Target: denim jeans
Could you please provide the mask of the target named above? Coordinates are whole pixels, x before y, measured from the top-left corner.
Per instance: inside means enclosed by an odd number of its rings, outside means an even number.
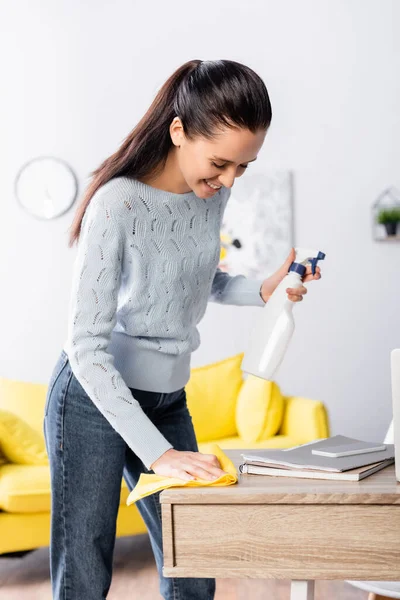
[[[45,407],[44,432],[50,464],[52,501],[51,512],[50,572],[54,600],[102,600],[106,598],[111,584],[113,556],[116,533],[116,521],[120,500],[121,481],[123,476],[130,490],[134,488],[142,472],[150,472],[92,402],[72,372],[66,353],[63,351],[54,369],[50,382]],[[145,412],[176,450],[198,451],[191,418],[187,408],[185,388],[172,393],[157,393],[131,389],[132,393]],[[159,576],[161,596],[166,600],[213,600],[215,592],[215,580],[206,578],[165,578],[162,573],[163,561],[161,511],[158,492],[137,502],[137,506],[147,526]]]

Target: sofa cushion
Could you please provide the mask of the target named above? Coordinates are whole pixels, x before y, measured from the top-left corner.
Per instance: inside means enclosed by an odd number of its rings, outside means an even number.
[[[269,448],[280,449],[292,447],[298,444],[291,436],[277,435],[266,440],[262,440],[251,444],[247,443],[241,438],[237,436],[216,440],[215,441],[220,447],[222,449],[241,449],[245,450],[254,449]],[[210,453],[210,442],[204,442],[199,444],[199,451],[205,453]]]
[[[197,440],[202,442],[236,435],[235,412],[237,397],[243,382],[241,367],[243,354],[239,354],[212,364],[192,369],[190,379],[186,386],[187,404],[192,418]]]
[[[13,413],[0,409],[0,447],[3,454],[9,461],[17,464],[34,465],[41,465],[49,463],[46,451],[44,437],[29,425],[22,419]]]
[[[0,467],[0,510],[15,513],[26,513],[49,512],[51,508],[50,473],[49,466],[40,466],[7,464]],[[122,479],[120,504],[125,504],[129,494],[129,490],[124,480]]]
[[[330,433],[329,420],[326,408],[322,402],[307,398],[296,396],[284,397],[285,405],[284,414],[279,433],[283,435],[288,435],[294,438],[297,444],[301,444],[306,443],[312,440],[329,437]]]
[[[22,382],[0,377],[0,409],[10,411],[21,418],[42,435],[45,400],[48,386],[44,384]]]
[[[40,466],[8,464],[0,467],[0,509],[8,512],[21,513],[41,512],[50,511],[51,500],[50,497],[50,471],[48,466]]]
[[[239,436],[247,443],[251,443],[267,439],[275,435],[278,431],[282,421],[284,409],[284,401],[279,388],[275,382],[269,381],[250,375],[243,384],[239,393],[236,408],[236,425]]]

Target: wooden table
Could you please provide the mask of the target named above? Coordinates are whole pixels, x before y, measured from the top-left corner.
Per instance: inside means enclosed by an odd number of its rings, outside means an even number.
[[[164,552],[164,575],[169,577],[261,578],[292,580],[291,600],[314,600],[314,580],[400,580],[400,485],[395,481],[394,466],[391,466],[359,482],[302,479],[249,475],[239,475],[238,485],[219,488],[171,488],[161,493]],[[243,450],[225,451],[238,469]]]

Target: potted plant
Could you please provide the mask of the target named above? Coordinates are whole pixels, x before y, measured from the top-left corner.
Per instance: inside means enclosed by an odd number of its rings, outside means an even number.
[[[378,223],[384,225],[386,232],[388,236],[396,236],[398,222],[400,221],[400,207],[394,207],[392,208],[386,208],[381,210],[378,215]]]

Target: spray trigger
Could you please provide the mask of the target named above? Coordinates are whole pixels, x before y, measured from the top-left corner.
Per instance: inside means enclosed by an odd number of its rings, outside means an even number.
[[[323,260],[325,257],[325,253],[324,253],[320,251],[319,252],[316,258],[312,258],[311,261],[311,265],[312,273],[314,276],[316,272],[316,268],[319,260]]]

